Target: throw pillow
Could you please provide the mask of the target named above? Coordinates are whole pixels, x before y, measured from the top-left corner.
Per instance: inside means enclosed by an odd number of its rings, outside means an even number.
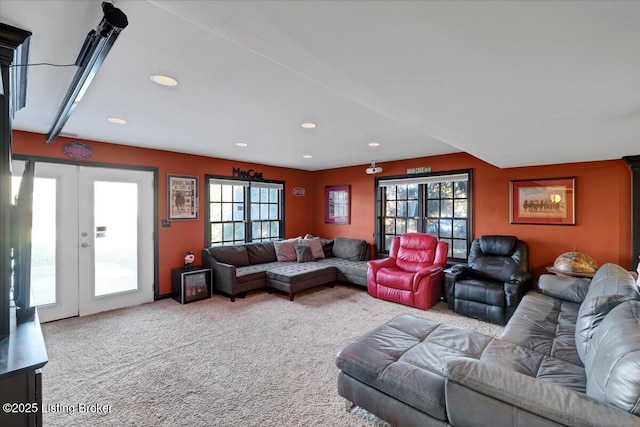
[[[320,259],[325,258],[325,252],[324,254],[322,243],[319,238],[313,238],[309,239],[305,238],[306,239],[300,240],[300,244],[309,246],[313,255],[313,259]]]
[[[274,244],[277,260],[281,262],[296,261],[297,257],[296,253],[295,246],[298,242],[298,239],[288,239],[290,240],[276,241],[275,240]]]
[[[298,263],[313,261],[313,255],[310,246],[302,244],[298,244],[300,245],[295,245],[296,259]]]

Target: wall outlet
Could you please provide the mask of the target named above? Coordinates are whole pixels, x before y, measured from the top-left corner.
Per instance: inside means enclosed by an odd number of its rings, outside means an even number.
[[[163,220],[162,221],[162,227],[171,227],[171,221],[165,219]]]

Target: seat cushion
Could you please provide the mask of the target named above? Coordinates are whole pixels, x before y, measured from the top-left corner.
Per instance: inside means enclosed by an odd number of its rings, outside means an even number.
[[[329,266],[314,262],[309,262],[305,263],[290,263],[273,268],[268,270],[266,273],[268,279],[290,284],[294,284],[322,277],[325,278],[325,283],[329,283],[335,280],[335,267]]]
[[[488,305],[504,307],[505,303],[505,299],[504,284],[494,282],[475,279],[468,279],[456,281],[454,295],[456,300],[459,299],[468,301],[472,301]]]
[[[263,279],[261,280],[266,280],[266,271],[275,268],[288,264],[286,263],[272,262],[274,263],[269,263],[250,265],[236,268],[236,278],[238,284]]]
[[[585,393],[586,383],[584,368],[554,357],[550,357],[542,353],[514,344],[510,342],[498,339],[491,342],[481,356],[480,360],[498,365],[518,372],[528,376],[569,388],[580,393]]]
[[[446,420],[445,397],[444,387],[445,381],[444,372],[445,360],[455,357],[469,357],[478,359],[493,338],[474,332],[460,328],[409,315],[401,315],[362,336],[344,348],[337,356],[336,365],[346,374],[440,420]]]
[[[398,268],[389,267],[379,269],[376,278],[377,283],[386,287],[403,290],[413,290],[413,281],[415,273],[402,270]]]
[[[317,262],[336,267],[337,273],[336,280],[348,282],[366,286],[366,282],[368,266],[366,261],[353,261],[342,258],[331,257],[329,258],[322,259],[315,261]]]
[[[575,324],[579,307],[577,303],[562,300],[544,295],[531,290],[523,299],[515,313],[508,323],[500,338],[544,355],[565,361],[580,367],[584,366],[578,355],[575,343]]]

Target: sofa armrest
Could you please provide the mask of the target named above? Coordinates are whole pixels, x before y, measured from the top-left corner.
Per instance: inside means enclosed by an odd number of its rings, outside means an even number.
[[[513,274],[512,274],[509,281],[511,283],[526,283],[531,282],[533,279],[533,275],[527,272],[517,272]]]
[[[387,267],[394,267],[396,266],[396,262],[394,258],[383,258],[385,259],[380,259],[367,261],[368,266],[373,270],[374,276],[375,278],[375,275],[379,269]]]
[[[458,281],[470,276],[473,270],[466,264],[455,264],[449,268],[444,270],[445,281],[444,298],[447,303],[450,310],[454,310],[454,297],[455,283]]]
[[[204,267],[211,268],[213,273],[213,284],[215,288],[229,294],[232,294],[234,287],[237,282],[236,273],[236,267],[230,264],[223,263],[216,260],[210,253],[207,248],[204,248],[202,252],[202,263]]]
[[[455,264],[445,270],[447,271],[451,274],[459,274],[470,275],[472,271],[472,268],[467,265],[469,264],[463,263],[458,263],[460,264]]]
[[[443,272],[443,268],[440,266],[433,265],[422,268],[415,273],[413,282],[414,286],[413,292],[417,291],[424,281],[429,281],[433,280],[438,277],[433,275]],[[438,286],[442,286],[442,282],[439,282]],[[439,288],[438,292],[440,295],[441,291]]]
[[[620,409],[587,396],[583,394],[547,381],[542,381],[501,366],[468,358],[454,358],[446,361],[445,371],[447,380],[467,388],[475,392],[555,422],[568,425],[601,426],[605,425],[628,426],[638,426],[640,418]],[[468,402],[460,403],[465,407],[455,408],[456,404],[447,400],[447,409],[449,413],[469,410]]]
[[[525,273],[519,272],[513,274],[508,282],[505,282],[504,286],[506,302],[507,307],[515,307],[519,304],[523,297],[530,288],[533,278],[530,273]]]
[[[545,295],[576,303],[582,303],[588,291],[591,279],[565,276],[560,276],[548,274],[542,274],[538,281],[538,288],[541,293]]]
[[[213,268],[213,266],[216,262],[216,261],[207,248],[203,248],[202,251],[202,263],[203,267],[209,268]]]

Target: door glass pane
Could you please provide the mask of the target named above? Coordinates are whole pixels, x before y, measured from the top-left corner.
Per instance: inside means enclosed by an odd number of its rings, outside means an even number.
[[[138,187],[136,183],[111,182],[95,181],[94,186],[94,214],[95,236],[94,240],[95,268],[95,286],[94,295],[98,296],[138,289],[138,258],[137,254],[138,218]],[[83,243],[91,242],[90,238]]]
[[[35,177],[34,182],[32,228],[31,277],[31,289],[33,300],[33,305],[38,306],[56,303],[56,222],[57,180],[53,178],[41,178]],[[17,195],[21,179],[21,177],[13,176],[12,181],[13,198]]]
[[[32,238],[31,274],[31,288],[35,306],[51,304],[56,303],[56,197],[57,181],[53,178],[35,178],[34,183]]]

